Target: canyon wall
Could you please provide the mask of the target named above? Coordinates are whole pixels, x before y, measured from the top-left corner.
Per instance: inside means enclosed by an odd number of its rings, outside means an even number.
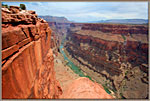
[[[123,35],[132,34],[148,34],[148,29],[146,25],[131,25],[133,26],[129,25],[125,25],[121,24],[123,25],[119,24],[83,24],[85,25],[81,28],[84,30],[98,30],[105,33],[120,34],[125,34]]]
[[[52,32],[48,24],[45,20],[38,18],[34,11],[20,10],[20,8],[16,6],[10,6],[9,10],[6,8],[2,8],[2,97],[3,99],[12,98],[17,99],[19,98],[24,99],[29,98],[27,99],[38,98],[44,98],[48,99],[55,98],[59,98],[59,97],[62,93],[59,83],[55,78],[54,65],[54,60],[53,53],[51,47],[51,32]]]
[[[145,25],[135,25],[103,24],[70,24],[71,27],[67,34],[67,40],[64,46],[67,51],[72,58],[76,65],[78,65],[82,70],[86,72],[87,68],[88,69],[92,70],[100,75],[98,80],[96,81],[106,85],[115,92],[118,97],[121,96],[125,98],[148,98],[148,27]],[[90,76],[90,72],[88,75]]]
[[[62,40],[64,37],[64,35],[65,37],[68,30],[69,26],[70,28],[70,23],[62,23],[58,22],[60,23],[56,22],[48,22],[48,23],[52,30],[51,44],[51,48],[52,48],[55,55],[57,56],[58,52],[60,52],[59,47],[61,44]]]

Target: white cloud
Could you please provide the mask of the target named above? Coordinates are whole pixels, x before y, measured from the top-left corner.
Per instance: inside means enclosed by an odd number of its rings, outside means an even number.
[[[47,15],[58,16],[62,16],[66,17],[70,20],[79,21],[90,21],[94,20],[94,21],[98,20],[109,19],[135,19],[133,18],[140,19],[148,19],[148,2],[25,2],[27,9],[31,10],[35,10],[38,15]],[[19,5],[19,3],[15,2],[16,3],[10,2],[8,3],[15,5],[13,4]]]

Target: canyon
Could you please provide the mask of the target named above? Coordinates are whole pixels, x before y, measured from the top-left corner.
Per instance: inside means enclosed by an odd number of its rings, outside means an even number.
[[[87,23],[80,23],[48,22],[50,26],[54,29],[55,35],[59,41],[57,45],[58,50],[63,39],[65,40],[63,43],[63,49],[65,53],[69,59],[71,61],[92,79],[93,81],[103,85],[103,87],[108,89],[115,98],[122,98],[126,99],[137,98],[148,98],[148,83],[149,85],[148,78],[148,25],[144,24],[121,24]]]
[[[2,99],[62,99],[85,98],[108,99],[113,99],[113,97],[105,91],[103,86],[93,81],[92,81],[85,77],[81,77],[74,73],[69,67],[65,65],[65,61],[63,60],[63,56],[61,55],[59,46],[61,45],[64,37],[68,32],[68,28],[70,28],[70,24],[66,23],[47,22],[43,19],[38,17],[35,11],[29,10],[22,10],[17,6],[11,6],[8,8],[2,8],[2,69],[1,67],[2,73]],[[69,83],[65,82],[69,81]]]
[[[66,53],[71,61],[72,61],[85,72],[97,82],[106,86],[111,90],[114,91],[115,94],[117,98],[148,98],[148,43],[148,26],[146,25],[136,25],[118,24],[114,24],[82,23],[71,23],[68,31],[66,36],[66,40],[64,44],[64,48]]]

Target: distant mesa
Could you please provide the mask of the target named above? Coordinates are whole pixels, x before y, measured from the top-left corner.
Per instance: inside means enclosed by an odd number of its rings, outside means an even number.
[[[107,20],[93,21],[88,22],[90,23],[112,23],[125,24],[148,24],[148,20],[146,19],[109,19],[111,20]]]
[[[52,22],[65,23],[70,23],[72,22],[67,19],[68,18],[63,17],[51,16],[37,16],[44,19],[48,22]]]
[[[76,21],[76,23],[107,23],[122,24],[148,24],[148,19],[111,19],[107,20],[103,20],[93,21],[80,22]],[[37,16],[44,19],[48,22],[52,22],[63,23],[75,23],[75,21],[69,21],[67,18],[63,17],[53,16],[48,15],[44,16]]]

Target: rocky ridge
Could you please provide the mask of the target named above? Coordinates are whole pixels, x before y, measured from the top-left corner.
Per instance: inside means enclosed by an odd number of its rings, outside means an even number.
[[[65,44],[65,48],[72,58],[71,58],[75,63],[77,65],[84,71],[86,72],[88,68],[92,70],[98,74],[96,78],[99,76],[100,79],[101,76],[101,80],[97,79],[97,82],[101,82],[102,84],[109,85],[109,88],[113,90],[117,93],[120,93],[116,96],[120,97],[120,95],[124,97],[125,98],[147,98],[148,96],[148,34],[148,30],[147,26],[143,25],[129,25],[109,24],[72,24],[70,30],[67,35],[67,40]],[[142,87],[143,89],[140,88]]]
[[[54,98],[58,98],[60,97],[58,96],[62,94],[62,91],[59,83],[56,79],[55,77],[54,66],[54,59],[52,51],[50,47],[51,43],[51,30],[48,24],[45,20],[38,18],[34,11],[20,10],[20,8],[16,6],[10,6],[10,9],[4,8],[2,8],[2,98],[5,99],[9,98],[9,99],[13,98],[17,99],[19,98],[23,99],[30,98],[47,98],[45,99]]]

